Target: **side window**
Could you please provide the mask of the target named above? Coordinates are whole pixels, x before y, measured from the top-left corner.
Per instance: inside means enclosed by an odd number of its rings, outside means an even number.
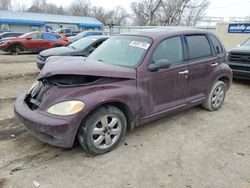
[[[53,41],[57,41],[57,35],[46,33],[43,34],[43,39],[46,40]]]
[[[214,47],[217,54],[219,54],[223,53],[223,49],[220,43],[213,35],[209,35],[210,38]]]
[[[181,64],[183,61],[183,51],[181,37],[179,36],[177,37],[175,37],[167,39],[161,42],[156,48],[153,55],[153,62],[156,62],[161,59],[165,59],[169,60],[172,65],[179,64]]]
[[[65,32],[63,33],[71,33],[71,30],[69,29],[65,29]]]
[[[33,39],[42,39],[42,34],[36,33],[35,34],[31,34],[30,37]]]
[[[18,35],[14,33],[9,33],[9,35],[8,33],[6,37],[16,37]]]
[[[189,51],[190,59],[190,60],[197,59],[210,56],[212,55],[212,53],[211,49],[210,44],[206,36],[204,35],[192,35],[190,36],[186,36]]]

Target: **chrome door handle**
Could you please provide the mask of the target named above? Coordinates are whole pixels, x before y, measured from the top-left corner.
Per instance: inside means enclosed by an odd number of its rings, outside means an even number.
[[[218,63],[212,63],[211,65],[212,67],[217,66],[218,66]]]
[[[190,72],[187,70],[183,71],[180,71],[179,74],[188,74]]]

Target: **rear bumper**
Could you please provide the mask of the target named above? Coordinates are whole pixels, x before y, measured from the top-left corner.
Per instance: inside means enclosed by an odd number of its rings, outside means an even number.
[[[233,72],[233,76],[234,78],[245,79],[249,79],[250,81],[250,61],[249,63],[243,62],[228,62],[229,65]]]
[[[74,121],[72,117],[67,118],[63,118],[55,117],[50,115],[45,112],[33,111],[28,107],[24,101],[25,95],[26,94],[23,94],[17,99],[14,107],[15,115],[24,125],[28,132],[29,132],[40,140],[55,146],[66,148],[68,148],[72,147],[74,142],[76,133],[78,128],[77,124]]]

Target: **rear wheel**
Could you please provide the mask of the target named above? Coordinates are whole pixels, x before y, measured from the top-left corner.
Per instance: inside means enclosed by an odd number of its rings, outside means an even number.
[[[85,121],[81,124],[77,134],[77,137],[80,144],[87,152],[95,155],[99,155],[104,154],[112,150],[117,147],[117,146],[124,136],[126,132],[127,124],[126,118],[122,111],[117,108],[113,106],[106,106],[98,109],[94,112],[89,115]]]
[[[223,103],[225,98],[227,88],[225,83],[222,81],[217,81],[212,88],[209,93],[203,104],[202,104],[204,108],[210,111],[215,111],[219,109]]]

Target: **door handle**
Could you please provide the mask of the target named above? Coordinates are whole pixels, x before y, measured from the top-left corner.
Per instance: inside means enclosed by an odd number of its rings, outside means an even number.
[[[212,63],[211,65],[212,67],[217,66],[218,66],[218,63]]]
[[[190,72],[187,70],[183,71],[180,71],[179,74],[188,74]]]

